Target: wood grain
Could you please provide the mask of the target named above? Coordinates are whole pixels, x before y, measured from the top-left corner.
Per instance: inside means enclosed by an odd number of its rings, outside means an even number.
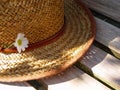
[[[120,28],[118,28],[104,21],[97,18],[95,18],[97,25],[97,31],[96,40],[104,45],[108,47],[112,50],[113,50],[120,55]]]
[[[92,46],[90,50],[86,55],[86,57],[84,57],[82,61],[80,59],[80,63],[86,67],[92,70],[93,74],[94,75],[101,80],[117,90],[120,90],[120,60],[117,59],[109,54],[94,46]]]
[[[100,13],[104,14],[104,15],[109,17],[119,22],[120,22],[120,0],[80,0],[82,1],[92,9]]]
[[[85,73],[83,72],[79,69],[75,67],[72,67],[70,68],[64,72],[62,74],[58,75],[45,79],[42,80],[42,83],[43,81],[45,87],[49,90],[95,90],[93,89],[100,90],[111,90],[96,80]]]

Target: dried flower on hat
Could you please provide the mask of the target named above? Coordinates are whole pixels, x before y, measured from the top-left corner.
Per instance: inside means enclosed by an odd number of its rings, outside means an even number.
[[[28,47],[28,43],[29,43],[27,38],[24,37],[25,35],[21,33],[20,32],[17,36],[17,37],[15,41],[14,45],[17,49],[18,52],[21,53],[21,51],[25,51],[26,50],[24,49]]]

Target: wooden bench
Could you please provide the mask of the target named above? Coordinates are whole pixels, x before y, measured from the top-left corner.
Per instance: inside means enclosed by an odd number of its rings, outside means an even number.
[[[120,7],[120,0],[80,0],[82,1],[90,8],[95,17],[95,18],[97,25],[97,29],[96,38],[93,44],[87,54],[73,66],[60,74],[59,74],[55,76],[43,79],[31,81],[14,83],[0,83],[0,90],[4,90],[2,89],[8,90],[12,89],[13,90],[112,90],[120,90]]]

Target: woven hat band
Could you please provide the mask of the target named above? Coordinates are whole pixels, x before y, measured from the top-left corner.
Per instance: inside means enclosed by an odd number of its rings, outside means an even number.
[[[16,38],[18,33],[24,33],[26,37],[29,41],[30,44],[36,43],[46,39],[54,35],[58,32],[59,32],[62,27],[63,27],[64,21],[64,0],[1,0],[0,3],[0,14],[1,12],[0,19],[0,46],[4,47],[8,46],[15,41]]]
[[[29,46],[26,50],[26,51],[30,51],[35,49],[49,44],[54,42],[58,39],[64,34],[66,26],[66,23],[64,23],[63,27],[55,34],[52,36],[48,38],[41,41],[35,43],[29,44]],[[1,46],[0,51],[0,52],[7,53],[17,53],[18,52],[16,48],[15,47],[13,48],[2,48]]]

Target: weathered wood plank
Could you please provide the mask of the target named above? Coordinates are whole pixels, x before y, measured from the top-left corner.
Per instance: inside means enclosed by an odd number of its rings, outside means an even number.
[[[118,90],[120,90],[120,60],[117,59],[109,54],[94,46],[92,46],[90,50],[86,55],[86,58],[85,56],[81,62],[81,60],[78,62],[83,63],[81,64],[85,66],[83,67],[86,67],[90,69],[91,69],[91,72],[92,70],[94,76],[95,76],[112,87]]]
[[[0,82],[0,90],[36,90],[36,89],[26,82],[22,82],[10,83],[4,83]]]
[[[97,27],[97,31],[96,40],[108,47],[112,50],[113,50],[120,55],[120,28],[118,28],[104,21],[97,18],[94,19],[96,19]]]
[[[105,15],[119,22],[120,22],[120,0],[81,0],[85,3],[92,9]]]
[[[44,83],[44,86],[49,90],[95,90],[93,89],[100,90],[110,90],[110,89],[99,82],[91,77],[85,73],[83,72],[79,69],[75,67],[72,67],[70,68],[64,72],[62,73],[64,74],[54,76],[46,79],[42,79],[42,82],[40,79],[40,82]]]

